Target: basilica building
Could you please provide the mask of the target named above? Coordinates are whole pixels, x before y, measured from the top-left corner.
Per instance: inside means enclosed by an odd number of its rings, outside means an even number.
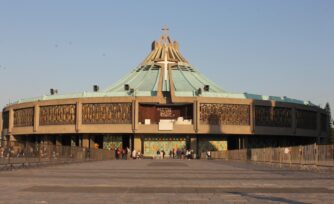
[[[23,99],[17,101],[4,107],[2,111],[2,141],[30,142],[109,149],[122,148],[136,149],[148,157],[152,156],[159,150],[168,152],[173,149],[192,149],[198,154],[206,150],[219,151],[231,149],[309,144],[316,142],[321,143],[327,139],[329,131],[329,117],[325,110],[309,102],[286,97],[266,96],[248,93],[232,93],[228,92],[206,77],[181,54],[179,43],[170,38],[165,27],[162,36],[151,44],[151,50],[145,59],[133,70],[111,86],[101,91],[97,85],[89,92],[61,95],[55,90],[50,90],[50,94],[35,98]]]

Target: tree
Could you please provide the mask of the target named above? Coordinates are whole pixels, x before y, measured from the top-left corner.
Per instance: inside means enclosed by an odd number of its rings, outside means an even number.
[[[331,112],[329,103],[327,102],[325,106],[325,109],[327,113],[328,117],[329,124],[328,125],[331,143],[334,143],[334,128],[333,130],[332,125],[334,125],[334,124],[331,117]]]
[[[334,128],[331,128],[331,143],[334,144]]]
[[[327,102],[325,106],[325,109],[328,116],[329,125],[330,129],[332,127],[332,123],[331,112],[329,103]]]
[[[331,137],[329,139],[332,144],[334,142],[333,139],[334,141],[333,135],[332,124],[331,109],[328,102],[327,102],[325,106],[325,108],[328,118],[328,122],[329,122],[328,126],[329,130],[328,131],[329,135],[327,136]]]

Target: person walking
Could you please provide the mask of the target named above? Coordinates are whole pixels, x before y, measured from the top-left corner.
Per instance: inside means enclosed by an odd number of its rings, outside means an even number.
[[[132,153],[132,158],[135,159],[136,159],[137,155],[135,148]]]
[[[129,147],[126,148],[127,152],[127,158],[129,158],[130,160],[131,156],[131,152],[132,153]]]
[[[210,160],[211,160],[211,151],[209,149],[207,152],[207,159]]]
[[[119,148],[117,153],[118,155],[118,159],[122,159],[122,150],[123,152],[122,148]]]
[[[127,152],[125,147],[122,151],[122,159],[125,160],[127,159]]]
[[[169,158],[172,159],[173,158],[172,154],[173,156],[173,151],[171,149],[169,152]]]
[[[120,151],[118,147],[117,147],[115,151],[115,156],[117,161],[119,158]]]
[[[142,159],[142,156],[140,151],[137,152],[137,157],[138,159]]]
[[[189,161],[190,159],[190,151],[188,150],[186,150],[186,157]]]
[[[160,158],[163,159],[164,159],[164,158],[165,153],[163,149],[160,153]]]
[[[190,150],[191,159],[196,159],[196,157],[195,153],[193,149]]]
[[[177,155],[178,159],[182,159],[182,150],[180,149],[177,150]]]

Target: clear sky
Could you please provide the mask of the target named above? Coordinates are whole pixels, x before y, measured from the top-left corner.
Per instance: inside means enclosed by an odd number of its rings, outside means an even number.
[[[0,106],[2,107],[10,101],[49,94],[49,88],[57,88],[60,93],[82,92],[86,90],[92,90],[92,84],[98,84],[103,89],[109,86],[140,63],[149,52],[152,41],[159,38],[163,25],[169,25],[171,39],[179,41],[181,51],[190,63],[228,92],[245,92],[269,95],[284,96],[311,101],[316,104],[324,106],[326,102],[330,102],[333,113],[334,102],[334,1],[309,0],[249,1],[213,1],[178,0],[158,1],[139,0],[127,1],[108,1],[58,0],[54,1],[40,0],[19,1],[15,0],[0,0]]]

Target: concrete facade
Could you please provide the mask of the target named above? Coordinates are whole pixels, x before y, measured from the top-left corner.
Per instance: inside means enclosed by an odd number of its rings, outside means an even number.
[[[293,126],[288,128],[270,127],[256,126],[254,121],[255,119],[253,115],[250,118],[250,124],[241,126],[231,125],[213,125],[201,124],[199,120],[200,116],[199,107],[195,110],[193,118],[195,119],[191,125],[175,125],[174,129],[170,131],[160,131],[157,124],[146,125],[138,123],[138,104],[143,103],[151,103],[168,104],[166,103],[159,103],[159,98],[146,97],[139,98],[123,97],[117,98],[111,97],[109,98],[66,99],[62,100],[54,100],[11,105],[4,108],[3,112],[9,112],[9,127],[4,129],[7,135],[53,134],[96,133],[120,133],[147,134],[151,133],[172,134],[214,134],[271,135],[309,136],[312,137],[327,137],[327,131],[321,131],[320,123],[315,130],[301,129],[296,127],[296,118],[294,117],[292,122]],[[76,120],[75,124],[57,125],[48,125],[40,126],[39,113],[39,107],[44,106],[48,106],[67,105],[72,104],[78,107],[85,103],[95,104],[104,103],[119,103],[122,102],[130,102],[135,104],[132,124],[102,124],[96,125],[82,124],[80,119],[82,112],[82,108],[76,108]],[[316,112],[317,115],[326,114],[326,111],[317,107],[271,101],[260,101],[244,99],[204,98],[181,98],[175,97],[177,103],[193,103],[193,105],[204,103],[231,104],[244,104],[250,106],[251,113],[254,113],[254,105],[268,105],[274,107],[290,107],[292,110],[299,109]],[[14,111],[28,108],[34,108],[34,126],[20,127],[14,127]],[[317,117],[317,124],[320,119]]]
[[[159,124],[153,124],[146,125],[138,123],[139,111],[138,105],[148,101],[159,100],[152,98],[91,98],[89,99],[70,99],[27,103],[8,106],[3,110],[9,114],[8,120],[9,124],[3,131],[5,135],[9,136],[12,140],[18,137],[23,138],[27,138],[33,135],[38,136],[49,135],[53,136],[62,135],[82,136],[85,138],[82,142],[83,147],[94,147],[94,140],[90,140],[89,137],[94,135],[113,134],[134,135],[133,148],[139,151],[143,151],[144,143],[144,138],[148,135],[159,135],[163,137],[165,135],[184,136],[188,135],[193,140],[198,137],[206,137],[209,135],[222,135],[239,138],[242,136],[242,141],[237,141],[239,147],[245,147],[239,145],[255,136],[269,137],[300,137],[301,139],[307,137],[316,141],[326,140],[327,136],[327,131],[322,130],[319,120],[320,114],[326,114],[324,110],[319,108],[293,104],[251,100],[212,98],[187,98],[182,100],[177,98],[178,103],[191,103],[192,101],[195,110],[193,114],[193,123],[188,125],[174,125],[173,130],[159,130]],[[293,117],[292,127],[273,127],[257,126],[255,123],[254,109],[255,105],[269,104],[275,107],[287,107],[291,108],[293,113],[297,109],[301,109],[317,113],[317,120],[316,129],[303,129],[296,126],[297,121],[296,117]],[[120,102],[130,102],[134,105],[132,115],[132,122],[129,124],[82,124],[82,104],[118,103]],[[203,124],[200,120],[201,114],[198,107],[202,103],[232,104],[242,104],[249,105],[250,109],[250,121],[249,125],[217,125]],[[75,119],[75,123],[71,124],[55,125],[40,125],[40,107],[47,106],[68,105],[72,104],[76,106]],[[33,122],[32,126],[18,127],[14,125],[14,114],[16,110],[20,110],[33,107],[34,113]],[[195,144],[190,147],[197,150],[197,144]]]

